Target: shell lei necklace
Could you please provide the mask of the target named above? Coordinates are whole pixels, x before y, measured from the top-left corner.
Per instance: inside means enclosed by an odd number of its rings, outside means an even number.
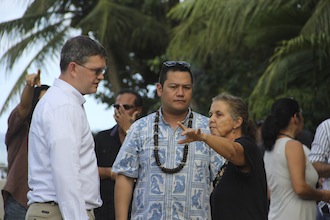
[[[156,162],[158,166],[162,171],[163,172],[169,174],[173,174],[178,172],[181,170],[182,170],[186,163],[188,154],[188,144],[185,144],[183,152],[183,157],[181,162],[177,167],[173,168],[167,168],[162,165],[160,161],[159,155],[158,142],[158,136],[159,126],[158,128],[159,120],[159,116],[160,114],[158,110],[156,113],[154,124],[154,137],[153,135],[154,143],[154,155]],[[192,124],[193,114],[191,111],[189,118],[188,124],[188,128],[192,128]]]

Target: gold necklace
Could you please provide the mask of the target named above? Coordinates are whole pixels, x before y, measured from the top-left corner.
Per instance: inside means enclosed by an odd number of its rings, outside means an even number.
[[[172,174],[179,172],[185,166],[187,159],[189,148],[188,149],[188,144],[185,144],[183,152],[183,157],[181,162],[177,167],[173,168],[167,168],[162,165],[160,161],[159,155],[158,142],[158,136],[159,126],[158,128],[159,120],[159,116],[160,114],[158,110],[156,113],[154,124],[154,137],[153,135],[154,143],[154,155],[156,162],[156,163],[161,170],[165,173]],[[193,114],[191,111],[189,118],[188,124],[188,128],[192,128],[192,124]]]

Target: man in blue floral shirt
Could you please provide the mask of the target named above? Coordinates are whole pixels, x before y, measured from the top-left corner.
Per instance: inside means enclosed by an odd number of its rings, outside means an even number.
[[[209,198],[211,191],[211,184],[222,164],[222,158],[203,142],[195,142],[184,145],[177,142],[184,137],[180,134],[184,131],[178,125],[179,121],[187,126],[195,129],[199,128],[204,132],[208,132],[208,118],[189,109],[192,98],[193,79],[189,63],[181,61],[167,61],[163,63],[156,92],[161,99],[162,106],[155,112],[135,122],[130,128],[118,155],[113,165],[113,172],[117,173],[115,189],[115,207],[117,220],[127,220],[128,209],[133,194],[133,203],[132,208],[131,219],[141,220],[194,219],[204,220],[209,218],[210,205]],[[136,184],[133,192],[134,180]]]

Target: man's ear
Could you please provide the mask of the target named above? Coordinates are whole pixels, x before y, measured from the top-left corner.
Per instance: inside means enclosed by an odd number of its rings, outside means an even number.
[[[161,97],[163,88],[162,89],[162,85],[159,83],[157,83],[156,87],[157,91],[157,95],[160,97]]]
[[[77,64],[75,62],[71,62],[68,64],[68,68],[67,68],[69,73],[70,73],[72,77],[76,78],[77,76],[77,70],[76,72],[77,68]]]
[[[138,113],[138,117],[139,116],[142,114],[142,106],[138,107],[138,111],[137,109]]]
[[[301,116],[300,113],[295,113],[293,117],[295,123],[296,122],[298,124],[299,124],[301,120]]]

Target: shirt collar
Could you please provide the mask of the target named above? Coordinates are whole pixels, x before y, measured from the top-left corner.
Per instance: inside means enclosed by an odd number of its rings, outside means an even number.
[[[110,136],[116,136],[117,133],[118,135],[118,131],[119,127],[117,123],[112,130],[111,129]]]
[[[192,111],[190,107],[188,108],[188,112],[185,118],[182,122],[183,123],[185,123],[188,119],[189,121],[189,116]],[[160,112],[160,119],[164,122],[162,123],[168,124],[164,119],[162,113],[162,107],[160,107],[158,111]]]
[[[79,105],[83,105],[86,101],[86,100],[82,94],[75,88],[71,85],[65,81],[61,79],[55,79],[53,85],[54,86],[58,87],[62,89],[67,93],[71,93]]]

